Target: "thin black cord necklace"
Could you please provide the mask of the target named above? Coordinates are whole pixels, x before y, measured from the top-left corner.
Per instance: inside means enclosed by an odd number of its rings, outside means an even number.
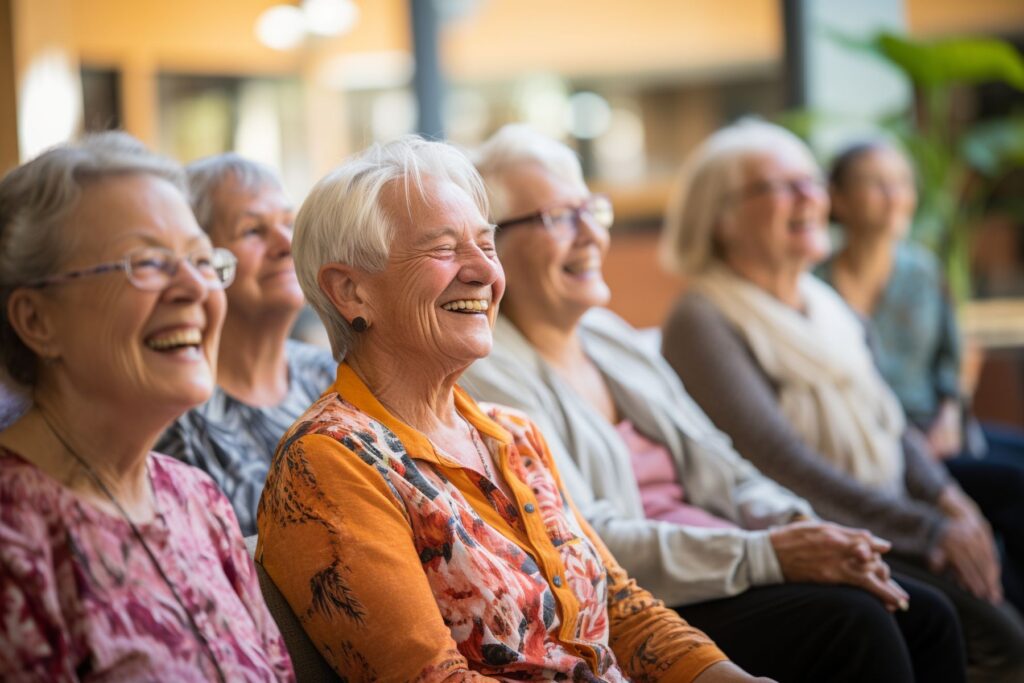
[[[38,411],[45,424],[54,436],[83,469],[117,509],[131,529],[136,540],[140,543],[155,569],[169,589],[173,597],[186,616],[190,627],[208,657],[215,667],[220,683],[226,683],[227,679],[212,649],[211,645],[199,628],[191,611],[187,609],[180,596],[138,528],[115,496],[91,465],[75,451],[46,415],[45,411],[40,408]],[[149,481],[149,466],[147,461],[147,481]],[[155,491],[152,492],[155,503]]]

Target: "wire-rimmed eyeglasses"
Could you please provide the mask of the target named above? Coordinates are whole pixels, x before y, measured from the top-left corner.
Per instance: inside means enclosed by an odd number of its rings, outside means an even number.
[[[232,252],[223,248],[201,248],[181,256],[165,248],[149,246],[131,250],[120,261],[102,264],[83,269],[50,275],[27,282],[23,286],[29,288],[39,288],[69,282],[84,277],[122,270],[133,286],[141,290],[150,291],[162,290],[168,286],[184,260],[210,289],[223,289],[229,286],[235,277],[237,259]]]
[[[559,206],[546,209],[527,215],[510,219],[496,224],[499,230],[538,221],[558,240],[567,240],[574,239],[578,233],[584,214],[592,220],[592,224],[601,229],[608,230],[614,222],[614,210],[609,198],[602,194],[592,194],[577,206]]]

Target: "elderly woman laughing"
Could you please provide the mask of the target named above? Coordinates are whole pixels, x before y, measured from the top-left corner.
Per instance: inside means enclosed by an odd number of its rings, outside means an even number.
[[[290,428],[274,457],[258,513],[258,556],[327,660],[350,680],[462,680],[479,676],[522,679],[724,681],[753,680],[724,657],[712,642],[631,581],[576,512],[564,491],[542,436],[526,418],[505,408],[478,406],[455,385],[465,368],[490,352],[492,323],[505,286],[481,180],[465,156],[445,144],[407,138],[372,148],[342,165],[316,185],[297,216],[294,244],[297,272],[305,294],[326,324],[335,354],[344,357],[334,386]]]

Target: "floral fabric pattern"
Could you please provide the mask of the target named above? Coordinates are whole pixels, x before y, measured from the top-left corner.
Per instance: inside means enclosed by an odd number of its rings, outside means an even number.
[[[481,473],[464,467],[437,451],[425,436],[390,416],[348,366],[342,363],[334,389],[317,401],[286,434],[271,466],[258,515],[260,538],[257,555],[326,659],[348,680],[440,680],[457,673],[472,680],[477,674],[509,681],[546,679],[590,681],[656,680],[667,671],[679,681],[689,680],[723,656],[711,641],[630,581],[568,501],[541,438],[526,417],[495,406],[486,413],[458,389],[455,407],[481,434],[513,495],[511,499]],[[634,670],[616,664],[619,655],[627,657]]]
[[[182,609],[125,521],[86,502],[18,455],[0,448],[0,670],[4,681],[63,681],[120,680],[215,681],[218,677],[209,653],[194,634]],[[154,521],[137,526],[198,626],[228,681],[292,681],[295,677],[281,637],[263,601],[254,570],[229,504],[207,475],[165,456],[150,454],[148,468],[158,512]]]

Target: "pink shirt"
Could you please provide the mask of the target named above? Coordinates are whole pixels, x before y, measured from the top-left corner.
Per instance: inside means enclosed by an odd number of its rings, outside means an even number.
[[[186,683],[218,680],[208,653],[191,630],[186,616],[124,519],[93,506],[19,456],[0,447],[0,602],[3,606],[0,633],[0,676],[6,681],[178,681]],[[291,663],[278,630],[262,598],[254,568],[228,501],[208,476],[194,468],[162,455],[151,454],[147,465],[158,512],[154,521],[137,526],[196,622],[229,683],[295,681]]]
[[[685,502],[685,492],[677,473],[669,451],[665,446],[650,439],[638,432],[629,420],[623,420],[616,425],[616,429],[630,451],[632,468],[639,486],[644,513],[647,518],[675,523],[681,525],[709,528],[737,528],[733,524]]]

